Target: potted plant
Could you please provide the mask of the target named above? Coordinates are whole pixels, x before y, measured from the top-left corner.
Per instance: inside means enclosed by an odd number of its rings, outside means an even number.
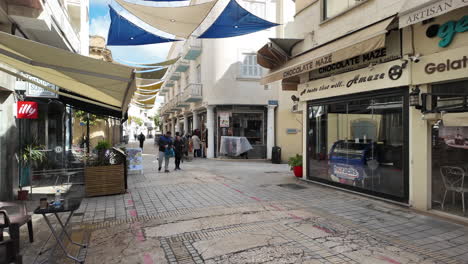
[[[291,168],[291,170],[293,170],[295,176],[298,177],[302,177],[303,175],[303,166],[302,168],[303,163],[303,159],[302,155],[296,154],[296,156],[292,157],[289,158],[288,163],[288,164]]]
[[[114,148],[113,149],[108,141],[99,141],[97,145],[94,149],[97,155],[84,156],[85,162],[85,190],[87,196],[97,196],[125,193],[125,158],[120,156],[124,155]]]
[[[20,154],[21,170],[20,175],[19,186],[20,190],[18,192],[18,200],[27,200],[28,194],[28,190],[22,190],[22,186],[27,186],[31,184],[31,168],[34,163],[40,162],[44,161],[46,157],[46,153],[44,152],[45,148],[44,146],[31,143],[33,144],[28,144],[23,147]]]

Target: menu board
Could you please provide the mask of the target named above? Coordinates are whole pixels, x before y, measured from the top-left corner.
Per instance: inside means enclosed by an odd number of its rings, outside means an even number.
[[[128,170],[129,172],[134,171],[143,171],[143,164],[142,149],[140,148],[126,148],[127,158],[127,162]]]

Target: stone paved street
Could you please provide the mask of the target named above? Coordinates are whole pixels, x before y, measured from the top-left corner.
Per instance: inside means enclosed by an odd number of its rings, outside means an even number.
[[[145,148],[144,162],[145,168],[144,173],[129,175],[129,190],[128,194],[85,199],[73,220],[74,226],[74,237],[81,237],[90,242],[86,253],[86,263],[258,263],[468,263],[468,227],[415,213],[405,208],[294,179],[287,166],[255,161],[233,161],[196,159],[182,164],[183,171],[174,172],[170,163],[171,173],[158,173],[155,164],[154,146],[149,141]],[[26,258],[34,252],[33,247],[24,247]],[[38,230],[44,230],[43,223],[37,219]]]

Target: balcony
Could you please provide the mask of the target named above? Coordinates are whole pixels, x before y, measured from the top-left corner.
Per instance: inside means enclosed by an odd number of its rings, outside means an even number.
[[[160,110],[161,114],[166,115],[171,114],[169,113],[173,113],[172,108],[171,110],[172,105],[171,107],[170,102],[165,103],[163,106],[162,106]]]
[[[190,103],[185,101],[183,96],[183,93],[182,93],[178,95],[177,95],[175,99],[176,99],[176,106],[179,107],[186,107],[190,106]]]
[[[202,84],[196,83],[190,83],[184,90],[182,94],[182,97],[183,101],[188,102],[197,102],[202,100],[203,99],[202,94]]]
[[[163,85],[166,87],[174,87],[174,82],[172,81],[168,81]]]
[[[181,59],[177,62],[175,70],[177,72],[186,72],[188,70],[189,66],[189,62],[187,60]]]
[[[181,76],[181,73],[179,72],[173,72],[170,76],[170,80],[171,80],[175,81],[180,80]]]
[[[190,38],[186,40],[185,44],[183,49],[185,54],[183,58],[186,60],[193,60],[197,59],[200,55],[202,51],[202,40],[191,36]]]
[[[35,38],[34,40],[42,43],[74,52],[80,53],[80,41],[78,33],[79,29],[74,29],[67,11],[63,5],[57,0],[39,1],[41,0],[8,0],[8,15],[22,28],[32,33]]]
[[[169,103],[169,109],[173,112],[175,112],[181,110],[182,107],[177,105],[176,98],[172,98],[170,102]]]

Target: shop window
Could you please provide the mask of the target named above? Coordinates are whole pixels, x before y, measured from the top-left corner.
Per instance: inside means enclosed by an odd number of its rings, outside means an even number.
[[[336,185],[372,193],[396,200],[403,200],[407,198],[407,189],[405,167],[406,147],[404,142],[406,133],[405,126],[404,96],[387,96],[382,98],[377,97],[321,104],[309,104],[308,109],[308,179],[327,182]]]
[[[335,16],[346,11],[347,10],[357,5],[366,1],[368,0],[323,0],[323,20],[325,20]]]
[[[468,206],[468,200],[465,199],[465,212],[463,212],[463,199],[468,197],[468,112],[466,96],[468,96],[468,81],[441,84],[433,85],[431,99],[432,106],[431,110],[435,112],[444,112],[442,120],[434,123],[432,129],[432,209],[439,209],[452,214],[463,216],[467,216]]]
[[[234,113],[232,116],[232,135],[235,136],[246,137],[249,141],[251,145],[264,145],[263,138],[263,113],[247,113],[243,114],[239,113]]]
[[[240,77],[249,78],[260,78],[262,75],[262,69],[257,63],[257,55],[254,53],[242,53],[242,60],[240,66]]]

